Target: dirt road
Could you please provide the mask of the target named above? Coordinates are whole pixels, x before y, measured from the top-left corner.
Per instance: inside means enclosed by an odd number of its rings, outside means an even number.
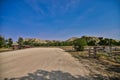
[[[8,52],[0,53],[0,80],[4,80],[6,78],[17,78],[12,80],[16,80],[21,79],[24,80],[58,80],[82,80],[87,79],[89,72],[84,66],[84,65],[80,63],[76,60],[69,54],[63,50],[59,48],[30,48],[32,49],[27,49],[14,51]]]

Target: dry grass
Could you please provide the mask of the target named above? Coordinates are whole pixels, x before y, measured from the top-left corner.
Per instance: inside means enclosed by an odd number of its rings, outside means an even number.
[[[0,52],[12,51],[12,49],[10,48],[0,48]]]
[[[85,66],[86,67],[91,71],[91,76],[92,76],[99,73],[100,74],[104,76],[107,76],[108,78],[112,77],[115,78],[116,77],[120,79],[120,64],[118,63],[112,62],[114,61],[109,60],[108,56],[100,55],[99,58],[95,59],[96,58],[89,58],[89,56],[88,51],[84,51],[80,52],[72,51],[73,49],[72,50],[71,46],[66,46],[68,47],[60,47],[63,49],[68,52],[74,57],[78,60],[79,60],[81,64],[82,62]],[[112,80],[111,78],[110,80]]]

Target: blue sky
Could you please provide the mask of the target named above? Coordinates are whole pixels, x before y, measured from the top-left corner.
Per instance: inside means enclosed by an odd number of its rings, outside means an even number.
[[[65,40],[71,37],[79,37],[84,35],[93,36],[99,36],[117,39],[120,39],[120,0],[0,0],[0,34],[6,37],[7,38],[11,37],[12,38],[16,41],[18,37],[31,38],[37,38],[53,40]]]

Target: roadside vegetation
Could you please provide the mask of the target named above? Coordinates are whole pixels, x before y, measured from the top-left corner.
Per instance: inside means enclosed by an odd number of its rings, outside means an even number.
[[[79,38],[74,37],[64,41],[52,40],[46,40],[42,41],[38,39],[32,38],[27,39],[27,40],[21,37],[20,36],[16,42],[19,46],[19,49],[22,49],[26,47],[54,47],[58,46],[56,47],[61,46],[73,46],[73,48],[77,51],[84,51],[84,46],[99,46],[97,45],[102,46],[120,46],[120,40],[110,39],[108,38],[98,37],[82,36],[83,37]],[[12,49],[12,44],[14,43],[12,38],[5,39],[3,36],[0,36],[0,48],[11,49]]]
[[[26,47],[24,46],[34,47],[58,47],[63,49],[67,52],[69,53],[78,60],[85,65],[85,67],[91,71],[91,76],[96,76],[94,75],[99,74],[108,79],[105,80],[116,80],[120,79],[120,40],[111,39],[107,38],[99,37],[95,37],[83,36],[80,38],[75,38],[69,39],[65,41],[61,41],[51,40],[40,41],[37,39],[29,39],[25,40],[25,39],[21,37],[20,36],[16,42],[19,46],[19,49],[22,49]],[[0,52],[8,51],[12,50],[12,44],[14,43],[12,39],[12,38],[5,39],[3,36],[0,36]]]
[[[99,80],[119,80],[120,78],[120,60],[115,60],[110,56],[106,53],[99,53],[97,54],[97,58],[91,57],[89,57],[89,55],[88,50],[80,51],[74,51],[73,47],[71,46],[62,46],[61,48],[63,49],[70,54],[77,60],[85,66],[83,67],[86,67],[91,73],[89,74],[93,77],[99,77]],[[90,46],[85,46],[85,48],[89,47]],[[119,55],[116,55],[120,57],[120,53]]]
[[[0,52],[11,51],[13,49],[11,49],[13,42],[12,38],[5,39],[3,36],[0,36]]]
[[[120,40],[111,39],[107,38],[100,37],[96,37],[82,36],[81,38],[69,39],[64,41],[54,40],[44,40],[44,42],[37,40],[39,41],[35,40],[37,39],[31,38],[27,40],[23,39],[25,38],[19,37],[17,41],[16,41],[19,45],[20,46],[28,45],[32,47],[37,47],[46,46],[44,47],[49,46],[75,46],[73,47],[77,50],[75,51],[82,51],[84,50],[84,46],[99,46],[97,45],[102,46],[120,46]],[[13,39],[11,38],[6,39],[2,36],[0,36],[0,48],[11,48],[13,43]]]

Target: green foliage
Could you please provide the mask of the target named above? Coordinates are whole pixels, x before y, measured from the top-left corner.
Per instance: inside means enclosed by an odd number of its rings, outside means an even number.
[[[86,40],[88,46],[93,46],[97,45],[98,41],[99,43],[99,38],[95,37],[85,36],[83,36],[80,38]]]
[[[0,48],[4,47],[5,43],[5,41],[4,37],[0,36]]]
[[[120,46],[120,41],[116,44],[119,46]]]
[[[96,41],[94,40],[92,40],[86,44],[90,45],[88,46],[95,46],[96,45]]]
[[[75,49],[75,50],[79,51],[83,51],[84,50],[84,46],[88,45],[87,44],[86,40],[84,39],[79,38],[79,39],[74,40],[73,44]]]
[[[21,37],[18,38],[18,43],[20,47],[21,48],[23,44],[23,38]]]
[[[12,38],[9,38],[8,41],[8,46],[11,47],[12,47],[13,42]]]
[[[35,43],[31,44],[31,46],[39,47],[40,45],[40,43]]]
[[[105,53],[99,53],[95,55],[99,58],[102,57],[109,57],[109,54]]]
[[[112,40],[111,43],[111,45],[118,46],[120,46],[120,41],[118,41]]]
[[[97,44],[102,45],[108,45],[106,46],[110,45],[110,39],[107,38],[100,40],[101,41]]]
[[[0,48],[4,47],[7,48],[12,47],[12,44],[13,42],[12,38],[10,38],[5,40],[4,37],[0,36]]]
[[[28,41],[24,41],[23,44],[26,45],[30,45],[30,42]]]
[[[24,38],[20,37],[19,38],[17,42],[18,42],[18,43],[21,47],[25,45],[36,47],[41,46],[73,46],[74,44],[74,48],[78,51],[80,51],[84,50],[84,46],[86,45],[90,46],[94,46],[98,43],[100,45],[108,46],[109,45],[120,46],[120,41],[117,41],[113,39],[104,38],[100,37],[102,38],[95,37],[83,36],[81,38],[77,38],[73,41],[67,41],[69,40],[65,41],[59,41],[53,40],[55,41],[48,41],[50,40],[46,41],[48,43],[44,43],[36,42],[36,41],[31,39],[26,41],[22,39]],[[3,36],[0,36],[0,48],[5,47],[7,48],[12,47],[13,40],[11,39],[13,38],[10,38],[6,40],[5,40]]]

